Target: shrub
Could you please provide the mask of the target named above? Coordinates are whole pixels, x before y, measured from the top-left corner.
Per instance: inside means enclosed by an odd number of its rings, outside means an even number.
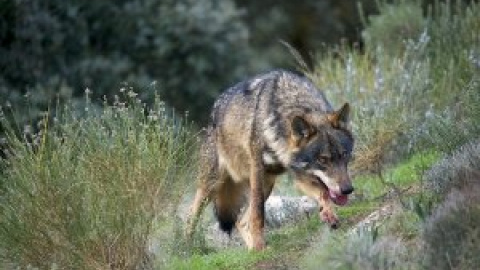
[[[459,190],[455,189],[450,192],[444,202],[438,206],[431,217],[427,220],[424,228],[423,237],[426,244],[425,265],[427,269],[475,269],[480,263],[480,259],[478,255],[480,252],[480,229],[477,224],[480,224],[480,185],[478,184],[479,176],[477,168],[477,173],[474,179],[471,179],[474,184]]]
[[[424,259],[425,267],[429,269],[472,269],[480,263],[477,255],[480,251],[480,231],[478,227],[480,220],[480,210],[478,206],[480,202],[480,186],[479,182],[480,174],[480,140],[474,140],[459,148],[433,166],[425,175],[426,187],[435,192],[438,204],[432,212],[431,216],[426,219],[423,231],[422,238],[426,246]]]
[[[79,117],[70,104],[58,109],[58,114],[52,117],[47,115],[38,125],[38,132],[32,132],[29,127],[19,136],[15,135],[15,127],[3,117],[1,122],[7,133],[8,159],[2,160],[0,199],[0,257],[2,261],[22,268],[27,267],[73,269],[135,269],[141,267],[148,268],[152,258],[149,249],[149,242],[154,229],[171,215],[195,169],[191,156],[196,144],[186,123],[168,112],[159,100],[149,109],[137,99],[131,88],[124,99],[118,97],[112,106],[105,103],[104,107],[96,111],[93,105],[85,106],[84,117]]]
[[[208,114],[205,109],[212,103],[215,95],[227,84],[239,77],[238,73],[248,67],[244,60],[249,55],[248,30],[242,19],[242,12],[237,8],[232,0],[224,1],[201,0],[197,1],[187,0],[176,1],[170,0],[124,0],[111,2],[46,0],[41,3],[34,1],[0,1],[0,98],[2,103],[7,99],[13,104],[21,101],[22,95],[29,92],[39,109],[45,110],[50,101],[57,98],[82,97],[85,86],[94,89],[92,100],[101,102],[104,95],[111,96],[123,81],[146,89],[143,98],[154,97],[147,87],[153,80],[162,86],[162,97],[168,104],[182,111],[189,110],[195,120],[205,120]]]
[[[427,33],[430,38],[430,44],[428,48],[428,55],[432,65],[431,76],[433,82],[432,89],[434,93],[431,98],[440,109],[445,106],[450,106],[455,105],[458,97],[463,95],[465,91],[473,81],[472,78],[475,78],[478,85],[478,69],[480,68],[480,57],[479,34],[478,29],[480,29],[480,3],[473,1],[469,1],[468,5],[463,1],[457,0],[442,2],[438,1],[430,8]]]
[[[304,260],[302,264],[302,269],[372,269],[413,269],[413,260],[409,257],[409,253],[406,245],[401,239],[391,236],[380,236],[376,230],[372,229],[365,229],[354,232],[352,232],[343,237],[327,233],[324,239],[321,240],[321,246],[317,247],[315,251],[309,254]]]
[[[440,113],[429,115],[426,120],[421,126],[413,138],[418,145],[423,145],[424,148],[433,148],[446,153],[452,153],[459,147],[472,140],[476,139],[480,133],[480,95],[478,95],[480,88],[480,77],[478,78],[473,78],[471,82],[464,86],[461,92],[457,98],[455,104],[446,108]]]
[[[324,56],[318,61],[314,72],[309,74],[313,81],[337,104],[347,101],[351,103],[353,108],[352,128],[356,138],[356,154],[353,166],[359,170],[378,170],[385,161],[391,160],[392,155],[390,151],[395,144],[399,144],[400,135],[406,136],[415,125],[423,119],[422,112],[429,108],[429,100],[421,97],[428,94],[430,81],[429,76],[429,65],[421,59],[428,41],[422,36],[416,43],[409,46],[401,57],[392,57],[379,50],[373,55],[368,53],[362,54],[356,51],[340,48],[336,54],[331,53]],[[395,155],[395,159],[401,157],[401,153],[408,152],[408,147],[402,146]]]
[[[425,29],[426,23],[420,1],[414,1],[396,0],[393,5],[385,2],[387,1],[382,1],[378,3],[379,14],[375,15],[369,16],[366,22],[366,26],[362,34],[366,49],[372,52],[381,47],[389,55],[401,54],[406,48],[408,43],[417,40]]]
[[[425,174],[424,178],[428,187],[444,197],[449,193],[452,188],[463,189],[477,182],[479,176],[480,166],[480,140],[475,140],[461,147],[456,151],[450,155],[444,158],[437,163],[429,170]]]
[[[390,45],[378,46],[364,53],[341,47],[335,51],[320,56],[313,71],[308,74],[319,87],[337,104],[347,101],[351,103],[353,108],[352,127],[357,140],[354,167],[360,170],[379,170],[385,162],[395,161],[415,150],[423,150],[433,147],[442,150],[451,145],[455,147],[478,135],[479,104],[478,51],[478,33],[470,29],[479,29],[480,7],[475,2],[465,8],[457,1],[454,9],[449,3],[437,3],[429,14],[423,32],[416,38],[404,43],[404,48],[401,52],[393,54],[388,52]],[[400,2],[400,6],[390,5],[381,8],[380,17],[395,13],[397,9],[411,15],[398,17],[399,22],[413,16],[421,16],[416,9],[406,8],[402,5],[420,6],[419,2]],[[382,31],[373,31],[368,27],[374,27],[376,23],[373,19],[367,27],[367,32],[374,38],[383,39]],[[455,39],[450,38],[449,32],[453,33]],[[452,25],[460,29],[455,30]]]

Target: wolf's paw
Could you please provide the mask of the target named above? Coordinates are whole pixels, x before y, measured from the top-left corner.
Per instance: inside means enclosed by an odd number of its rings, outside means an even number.
[[[337,217],[333,211],[325,209],[324,209],[320,212],[320,216],[322,220],[323,221],[329,225],[332,229],[335,229],[339,228],[340,224],[340,223]]]

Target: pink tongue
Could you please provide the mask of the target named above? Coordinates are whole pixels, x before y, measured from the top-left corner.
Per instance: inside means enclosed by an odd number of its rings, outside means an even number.
[[[343,206],[344,205],[348,202],[348,196],[346,195],[337,194],[329,190],[329,195],[332,200],[335,204]]]

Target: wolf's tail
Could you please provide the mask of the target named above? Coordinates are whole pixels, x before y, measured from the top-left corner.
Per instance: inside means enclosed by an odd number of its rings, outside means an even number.
[[[244,204],[245,200],[245,188],[243,185],[235,183],[231,179],[227,179],[227,180],[223,182],[218,192],[214,201],[214,205],[215,215],[219,223],[221,229],[226,232],[230,234],[234,227],[241,209]]]

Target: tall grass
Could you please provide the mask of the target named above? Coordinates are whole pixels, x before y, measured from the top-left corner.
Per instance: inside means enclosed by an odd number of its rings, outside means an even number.
[[[473,1],[467,5],[462,1],[437,2],[425,11],[426,16],[419,19],[422,1],[399,1],[380,1],[380,14],[366,20],[366,50],[362,51],[341,47],[319,56],[314,70],[308,74],[336,105],[349,101],[353,108],[352,126],[356,139],[355,157],[352,166],[358,171],[382,171],[385,165],[403,161],[420,153],[434,153],[434,160],[442,154],[449,156],[436,164],[426,175],[407,179],[410,184],[419,186],[411,190],[414,195],[406,195],[401,201],[410,203],[404,204],[399,216],[406,224],[399,226],[385,226],[379,231],[368,231],[344,237],[329,237],[313,253],[313,259],[304,259],[306,269],[314,269],[321,265],[334,269],[472,269],[478,266],[477,256],[479,239],[478,220],[478,144],[480,126],[480,5]],[[402,184],[403,179],[413,177],[403,174],[391,176],[391,183]],[[378,183],[359,183],[360,191],[365,187],[371,192],[378,188]],[[403,28],[411,25],[413,30],[398,34]],[[468,142],[468,146],[458,147]]]
[[[352,232],[345,235],[340,235],[329,232],[325,232],[322,239],[319,242],[320,246],[315,250],[309,253],[301,262],[301,269],[343,269],[347,270],[362,269],[415,269],[413,260],[407,260],[411,254],[405,242],[401,238],[394,236],[379,235],[377,230],[369,228],[365,228],[356,232]]]
[[[479,266],[480,260],[477,255],[480,251],[480,229],[478,225],[480,221],[480,145],[480,139],[466,144],[431,168],[426,175],[425,179],[431,188],[440,194],[441,200],[431,216],[426,220],[423,232],[423,238],[426,245],[425,251],[425,263],[429,268],[442,269],[473,269]]]
[[[421,1],[397,1],[392,4],[381,3],[380,14],[367,22],[365,33],[373,40],[385,40],[385,33],[395,33],[397,26],[411,23],[414,19],[423,23],[415,23],[423,26],[422,31],[414,30],[395,44],[403,47],[392,53],[387,42],[371,42],[364,52],[342,47],[319,56],[314,71],[308,74],[316,83],[337,104],[347,101],[352,103],[354,112],[352,123],[352,127],[357,139],[354,167],[361,170],[376,170],[386,162],[396,161],[420,148],[430,148],[455,138],[455,133],[461,127],[470,137],[475,135],[476,129],[470,125],[458,125],[458,119],[464,122],[478,123],[478,101],[480,58],[480,4],[472,3],[465,8],[458,0],[456,5],[449,3],[436,3],[435,8],[430,8],[426,18],[417,18],[421,9]],[[454,131],[442,139],[432,140],[430,135],[441,131],[446,133],[449,129]],[[384,20],[391,23],[378,26]],[[440,127],[436,124],[440,121],[445,124]],[[457,146],[465,141],[454,142]],[[389,25],[394,29],[387,29]]]
[[[1,123],[7,134],[8,158],[2,161],[0,200],[0,258],[4,264],[22,268],[27,267],[71,269],[127,269],[150,268],[153,256],[149,251],[149,241],[154,228],[172,215],[188,182],[196,169],[192,156],[196,144],[187,124],[166,110],[164,105],[158,99],[151,108],[147,109],[131,90],[122,94],[124,98],[116,98],[113,105],[104,104],[103,108],[97,109],[89,104],[85,109],[84,116],[79,116],[70,104],[57,109],[58,113],[53,117],[47,115],[38,125],[38,132],[34,133],[28,128],[18,136],[14,125],[3,117]]]
[[[431,101],[423,98],[430,92],[429,63],[421,60],[429,40],[423,35],[414,43],[407,47],[405,52],[400,56],[391,56],[383,52],[382,47],[373,53],[361,53],[355,50],[341,48],[336,52],[325,55],[318,61],[314,72],[310,76],[320,88],[325,90],[330,98],[337,104],[348,101],[352,104],[354,111],[352,122],[352,126],[356,139],[356,158],[354,162],[354,168],[361,170],[378,170],[384,162],[390,160],[389,153],[394,145],[399,143],[399,138],[424,118],[424,113],[431,107]],[[405,153],[408,145],[402,149]]]

